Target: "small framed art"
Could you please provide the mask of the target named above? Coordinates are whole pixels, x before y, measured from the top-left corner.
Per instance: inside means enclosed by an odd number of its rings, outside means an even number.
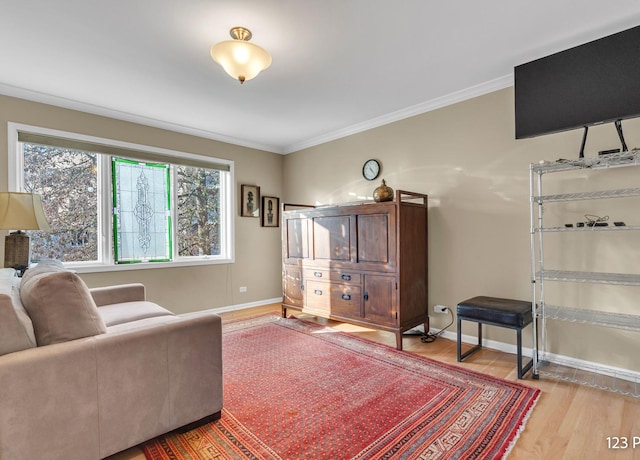
[[[262,204],[261,225],[264,227],[279,227],[280,215],[279,206],[279,198],[275,197],[263,196],[262,199]]]
[[[260,217],[260,187],[258,186],[242,184],[241,187],[241,217]]]

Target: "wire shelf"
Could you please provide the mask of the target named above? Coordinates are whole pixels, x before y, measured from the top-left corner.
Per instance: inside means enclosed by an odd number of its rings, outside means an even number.
[[[630,151],[573,160],[544,161],[530,166],[530,197],[532,282],[532,303],[544,305],[535,309],[535,316],[541,319],[542,340],[538,340],[538,321],[534,321],[534,374],[640,398],[640,372],[615,368],[570,358],[566,359],[546,353],[546,320],[557,320],[595,325],[640,332],[640,315],[550,305],[544,299],[544,282],[553,281],[634,286],[640,286],[640,275],[625,273],[609,273],[559,270],[545,270],[543,260],[543,232],[605,232],[640,231],[640,225],[576,226],[543,227],[543,203],[550,202],[608,199],[623,197],[640,197],[640,187],[598,191],[588,191],[546,195],[542,195],[542,174],[549,172],[575,171],[590,169],[602,169],[632,166],[640,166],[640,148]],[[632,200],[628,203],[635,207],[636,201]]]
[[[640,331],[640,316],[636,315],[617,313],[566,307],[545,304],[544,310],[540,307],[537,308],[538,315],[549,319],[580,323],[584,323],[627,330]]]
[[[582,232],[605,231],[611,231],[615,232],[622,231],[636,231],[640,230],[640,225],[627,225],[621,226],[609,225],[607,226],[596,226],[574,227],[553,227],[535,228],[534,231],[537,232]]]
[[[562,159],[554,162],[546,161],[532,165],[532,170],[538,173],[555,172],[580,169],[602,169],[633,165],[640,165],[640,150],[631,150],[633,151],[610,154],[605,156],[592,157],[573,160],[566,160]]]
[[[622,189],[586,192],[581,192],[539,196],[535,196],[532,198],[534,202],[548,202],[571,201],[614,198],[640,196],[640,188],[629,188],[627,189]]]
[[[548,270],[542,270],[537,272],[537,278],[546,280],[559,281],[593,283],[621,285],[640,286],[640,275],[635,274],[617,273],[586,272],[580,271]]]
[[[629,372],[619,371],[612,371],[605,374],[601,369],[595,370],[577,368],[555,363],[551,363],[543,360],[538,362],[537,370],[539,375],[574,383],[637,398],[640,398],[640,377]]]

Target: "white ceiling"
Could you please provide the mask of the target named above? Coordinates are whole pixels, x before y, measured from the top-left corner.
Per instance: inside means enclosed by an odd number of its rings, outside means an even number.
[[[287,153],[511,85],[513,66],[640,24],[640,3],[636,0],[450,0],[54,0],[1,0],[0,5],[0,93],[170,129],[279,153]],[[253,42],[267,49],[274,59],[271,67],[243,85],[232,79],[209,56],[209,47],[216,42],[229,39],[229,29],[239,24],[253,31]]]

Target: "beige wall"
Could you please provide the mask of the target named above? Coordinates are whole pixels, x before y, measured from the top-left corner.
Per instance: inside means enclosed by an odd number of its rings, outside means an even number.
[[[577,157],[582,132],[578,130],[526,140],[514,140],[513,92],[510,88],[295,153],[283,156],[210,140],[27,101],[0,96],[0,122],[6,125],[8,121],[235,160],[236,194],[243,183],[260,185],[262,193],[297,203],[337,203],[370,197],[379,180],[368,182],[361,177],[362,162],[371,157],[382,161],[382,175],[391,187],[430,195],[429,246],[429,310],[434,328],[445,327],[447,316],[433,314],[433,304],[444,304],[454,309],[458,301],[477,295],[530,299],[529,206],[528,164],[538,161]],[[260,301],[280,297],[280,229],[260,227],[259,219],[239,217],[236,209],[236,260],[234,264],[89,274],[81,275],[91,287],[134,281],[146,284],[149,297],[178,313]],[[551,352],[640,371],[640,355],[628,352],[636,348],[637,334],[565,323],[549,323]],[[572,269],[639,272],[640,251],[636,231],[609,239],[600,235],[558,240],[547,238],[552,254],[551,261]],[[554,294],[568,305],[576,303],[636,313],[637,288],[593,289],[586,286],[556,285]],[[547,176],[559,193],[573,188],[600,189],[633,182],[638,172],[630,169],[595,174],[581,173],[569,180]],[[619,145],[612,124],[590,129],[586,155]],[[588,212],[637,224],[627,208],[607,203],[587,207]],[[7,140],[6,129],[0,131],[0,190],[7,189]],[[629,148],[640,146],[640,120],[624,121],[625,134]],[[560,222],[581,220],[585,210],[568,206],[551,211]],[[487,338],[514,344],[514,332],[490,327]],[[476,328],[467,323],[462,332],[473,335]],[[238,292],[239,286],[249,287],[245,295]]]
[[[368,182],[361,175],[362,164],[370,157],[382,161],[382,177],[393,188],[429,194],[429,309],[433,327],[439,328],[446,325],[448,316],[433,314],[433,304],[444,304],[454,309],[459,301],[477,294],[530,300],[529,163],[562,158],[577,158],[583,130],[578,130],[525,140],[514,140],[513,88],[503,90],[288,155],[284,159],[284,200],[296,203],[334,203],[357,200],[362,196],[370,196],[380,181]],[[565,323],[557,323],[549,326],[551,351],[561,354],[609,365],[640,370],[640,357],[631,351],[639,338],[631,333]],[[626,240],[613,244],[601,233],[584,249],[572,239],[549,241],[552,251],[562,263],[578,257],[580,267],[560,267],[556,268],[600,270],[599,261],[609,256],[611,271],[618,271],[621,260],[626,260],[624,269],[639,272],[638,232],[626,232]],[[617,181],[639,173],[630,169],[612,171],[612,175],[595,177],[580,173],[573,180],[550,178],[560,192],[570,184],[588,188],[618,186]],[[594,156],[598,150],[620,147],[613,124],[590,128],[586,156]],[[626,290],[601,297],[599,306],[630,308],[639,291]],[[592,299],[582,284],[560,292],[567,305]],[[630,148],[640,145],[640,123],[637,119],[623,122],[627,143]],[[515,344],[515,332],[500,328],[488,328],[488,338]],[[621,209],[615,218],[612,206],[597,209],[601,216],[610,212],[613,220],[624,220],[631,224],[637,217]],[[568,222],[584,220],[583,213],[573,209]],[[464,323],[463,333],[475,335],[475,325]],[[592,257],[584,256],[595,248],[597,253]],[[524,346],[531,346],[529,334]]]
[[[235,209],[236,263],[191,267],[122,271],[116,272],[81,274],[90,287],[129,282],[141,282],[146,285],[149,298],[178,313],[254,302],[281,297],[280,228],[262,228],[258,218],[241,218]],[[259,185],[262,193],[271,196],[281,196],[283,180],[283,156],[202,138],[154,128],[9,97],[0,96],[0,122],[4,127],[0,133],[0,190],[7,190],[7,123],[12,122],[59,130],[232,160],[235,164],[236,194],[240,194],[240,183]],[[239,293],[240,285],[248,288],[247,293]],[[3,251],[4,245],[0,245],[0,257],[4,257]]]

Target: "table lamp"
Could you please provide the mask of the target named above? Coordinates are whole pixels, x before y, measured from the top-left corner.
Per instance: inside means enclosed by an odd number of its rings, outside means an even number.
[[[0,192],[0,230],[16,230],[5,237],[4,267],[13,268],[21,272],[28,268],[30,260],[30,245],[29,236],[22,230],[51,230],[43,211],[41,196],[36,194],[13,192]]]

